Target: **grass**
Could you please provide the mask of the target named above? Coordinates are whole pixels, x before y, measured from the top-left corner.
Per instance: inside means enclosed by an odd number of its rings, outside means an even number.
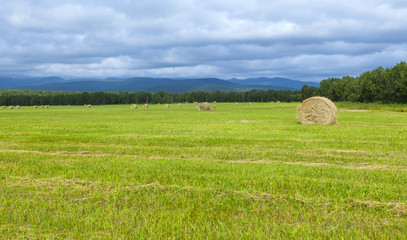
[[[161,239],[323,239],[331,238],[356,239],[407,239],[407,149],[407,113],[393,110],[406,109],[405,105],[362,111],[353,109],[373,109],[359,104],[339,103],[338,124],[333,126],[305,125],[296,124],[296,103],[253,103],[253,107],[246,104],[218,103],[216,109],[206,112],[196,111],[192,103],[179,108],[173,103],[168,110],[161,105],[151,105],[147,108],[130,109],[130,105],[97,106],[87,109],[82,106],[53,106],[49,109],[34,109],[26,106],[18,110],[0,109],[0,235],[5,238],[72,239],[146,238]]]

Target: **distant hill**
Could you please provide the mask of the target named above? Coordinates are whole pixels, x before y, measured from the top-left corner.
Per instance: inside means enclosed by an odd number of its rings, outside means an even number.
[[[164,91],[172,93],[178,93],[194,91],[212,91],[216,90],[225,91],[247,91],[253,89],[276,89],[299,90],[305,84],[312,86],[319,86],[319,83],[305,82],[283,78],[260,78],[238,79],[225,80],[214,78],[184,79],[156,78],[139,77],[131,78],[112,78],[101,80],[94,79],[78,80],[66,80],[60,77],[26,78],[16,79],[14,78],[0,77],[0,88],[31,90],[71,91],[83,91],[94,92],[98,91],[113,92],[117,92],[124,91],[129,92],[142,91],[151,92]]]
[[[264,86],[271,87],[277,89],[284,89],[297,90],[301,89],[303,85],[307,84],[309,86],[319,87],[319,83],[313,82],[303,82],[301,81],[284,78],[270,78],[262,77],[260,78],[236,79],[233,79],[229,80],[230,82],[241,85],[248,86]]]
[[[25,78],[5,77],[0,77],[0,88],[6,88],[15,89],[18,87],[29,86],[46,84],[51,83],[55,84],[60,83],[64,83],[70,81],[59,77],[51,77]]]

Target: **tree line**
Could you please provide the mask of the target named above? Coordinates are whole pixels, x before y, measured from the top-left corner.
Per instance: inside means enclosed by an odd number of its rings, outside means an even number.
[[[210,102],[214,101],[223,102],[261,102],[280,101],[285,102],[300,101],[313,96],[324,96],[334,101],[371,102],[396,103],[407,103],[407,65],[404,61],[391,68],[385,69],[381,67],[364,73],[357,77],[330,78],[320,81],[320,87],[311,87],[304,85],[300,91],[284,90],[254,90],[239,92],[235,91],[227,92],[218,91],[207,92],[201,91],[182,93],[169,93],[161,91],[153,93],[145,92],[73,92],[26,90],[12,90],[0,89],[0,105],[69,105],[81,105],[86,104],[99,105],[110,104],[151,103],[206,102]]]
[[[161,91],[153,93],[143,92],[58,92],[42,91],[0,90],[0,105],[19,105],[23,106],[44,105],[79,105],[90,104],[95,105],[116,104],[168,103],[197,102],[211,102],[215,101],[222,102],[249,102],[284,101],[282,102],[301,101],[301,96],[300,91],[280,90],[254,90],[242,92],[225,92],[219,91],[207,92],[201,91],[182,93],[169,93]]]

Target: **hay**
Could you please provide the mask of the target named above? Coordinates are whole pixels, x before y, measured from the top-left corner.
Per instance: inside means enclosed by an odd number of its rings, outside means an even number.
[[[337,113],[337,109],[335,105],[332,101],[327,98],[323,97],[312,97],[303,101],[303,103],[299,106],[298,111],[298,122],[302,124],[312,124],[331,125],[336,124]]]
[[[210,108],[213,109],[217,108],[216,107],[216,105],[214,104],[210,104]]]
[[[131,107],[131,109],[137,109],[138,106],[136,104],[132,104]]]
[[[20,109],[20,106],[18,105],[16,105],[16,109]]]
[[[87,108],[91,108],[91,104],[86,104],[88,105],[85,104],[86,109]]]
[[[8,108],[4,105],[0,107],[2,108],[0,109],[4,109]]]
[[[144,104],[143,107],[144,108],[148,108],[148,104]]]
[[[169,105],[168,104],[164,104],[165,109],[166,108],[169,108]]]
[[[178,103],[177,106],[180,107],[183,105],[180,103]]]
[[[252,103],[250,102],[249,101],[248,106],[252,106]]]
[[[9,106],[9,109],[13,109],[14,107],[13,106]]]
[[[36,109],[37,107],[37,105],[35,105],[32,107]]]
[[[196,108],[200,111],[207,111],[211,110],[211,106],[208,102],[205,102],[201,103],[196,103]]]
[[[236,105],[238,105],[238,102],[233,103]]]

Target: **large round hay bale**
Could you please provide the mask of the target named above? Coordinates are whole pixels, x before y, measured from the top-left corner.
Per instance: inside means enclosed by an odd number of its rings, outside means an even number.
[[[327,98],[323,97],[312,97],[303,101],[303,103],[299,106],[298,111],[298,122],[302,124],[314,124],[331,125],[336,124],[337,113],[337,109],[335,105],[332,101]]]
[[[202,103],[198,103],[196,104],[196,108],[200,111],[207,111],[211,110],[211,107],[209,103],[208,102],[204,102]]]

